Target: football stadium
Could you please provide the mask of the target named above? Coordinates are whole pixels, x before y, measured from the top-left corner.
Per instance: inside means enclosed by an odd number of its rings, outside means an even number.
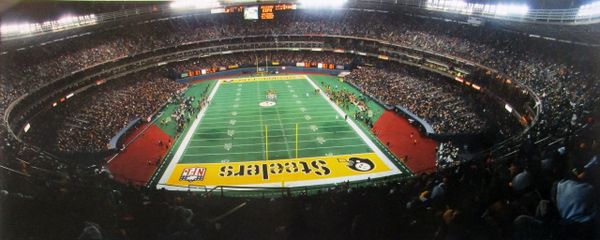
[[[600,4],[597,0],[276,0],[54,1],[7,0],[0,4],[0,239],[162,240],[177,239],[494,239],[600,239],[600,162]]]

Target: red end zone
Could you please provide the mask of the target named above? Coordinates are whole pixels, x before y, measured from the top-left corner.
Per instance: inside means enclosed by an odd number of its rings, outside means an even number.
[[[412,125],[403,117],[392,111],[385,111],[375,124],[373,130],[382,143],[387,144],[389,142],[388,149],[400,159],[405,159],[404,163],[409,169],[415,173],[432,172],[436,170],[435,156],[437,143],[436,141],[421,134],[418,128]]]
[[[150,123],[150,126],[144,131],[147,124],[142,125],[135,131],[130,134],[127,138],[135,137],[143,131],[143,133],[113,159],[108,165],[110,171],[116,180],[125,183],[130,183],[137,186],[144,186],[154,173],[158,167],[157,160],[162,159],[168,151],[167,144],[169,141],[173,141],[170,137],[154,124]],[[163,145],[159,145],[159,141],[162,141]]]

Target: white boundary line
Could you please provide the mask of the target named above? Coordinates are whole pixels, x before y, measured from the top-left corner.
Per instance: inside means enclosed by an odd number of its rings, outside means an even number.
[[[193,136],[196,129],[208,108],[209,104],[201,110],[194,121],[192,125],[188,130],[182,142],[176,152],[174,156],[171,160],[167,168],[163,173],[157,185],[157,189],[161,185],[166,184],[169,178],[172,174],[177,164],[184,153],[188,144]],[[222,81],[217,81],[215,85],[207,99],[209,101],[211,101],[216,93]]]
[[[225,127],[211,127],[211,129],[218,130],[224,129],[233,130],[231,129],[236,130],[235,133],[256,133],[263,132],[265,131],[255,130],[251,130],[253,131],[248,130],[244,131],[245,130],[240,130],[238,129],[245,128],[251,128],[254,126],[242,126],[228,125]],[[285,137],[290,136],[296,136],[294,135],[286,135],[285,132],[287,130],[292,130],[292,131],[296,128],[285,127],[281,128],[277,128],[271,129],[268,130],[277,131],[282,131],[285,133],[281,135],[275,135],[272,137],[277,137],[281,136]],[[219,134],[228,133],[227,131],[215,131],[213,132],[196,133],[193,135],[211,134],[215,134],[215,133]],[[312,124],[320,128],[321,129],[325,129],[340,128],[337,126],[329,126]],[[307,130],[311,130],[310,126],[306,127],[299,127],[299,129]],[[319,122],[314,122],[316,123],[320,123],[331,122],[333,121],[323,121]],[[283,125],[291,125],[289,124],[280,124]],[[225,125],[226,124],[221,124],[221,126]],[[256,127],[253,128],[256,129]],[[272,125],[275,126],[277,125]]]
[[[334,178],[300,181],[286,182],[286,187],[293,187],[317,185],[337,183],[347,181],[365,180],[367,178],[378,178],[403,173],[393,163],[357,125],[351,118],[348,118],[347,122],[361,138],[380,158],[391,170],[387,172],[383,172],[370,174],[361,174],[357,175]],[[168,190],[191,191],[195,190],[200,191],[200,189],[195,189],[182,186],[171,186],[165,184],[183,153],[193,134],[189,134],[194,132],[201,118],[208,107],[202,110],[199,117],[195,120],[192,126],[186,134],[184,141],[180,146],[177,152],[167,168],[156,187]],[[329,99],[321,89],[306,75],[300,75],[303,77],[316,89],[321,90],[320,95],[333,107],[336,112],[342,116],[346,116],[345,112]],[[260,184],[238,185],[239,186],[273,187],[281,186],[281,182],[275,182],[273,183]],[[208,99],[211,100],[220,84],[221,80],[219,80],[210,95]]]
[[[298,136],[320,135],[330,134],[345,133],[355,133],[355,131],[351,130],[347,131],[327,132],[313,132],[302,134],[298,134]],[[194,142],[206,141],[221,140],[230,140],[231,138],[232,137],[228,137],[224,138],[211,138],[193,139],[190,141]],[[264,137],[260,136],[262,137],[253,137],[239,138],[235,138],[236,140],[245,139],[261,139]],[[296,136],[294,135],[286,135],[289,136]]]
[[[234,155],[239,155],[248,154],[263,153],[261,152],[236,152],[232,153],[225,153],[227,154],[222,153],[218,153],[200,154],[187,154],[186,156],[200,157],[203,156],[213,156]],[[362,144],[353,144],[355,145],[350,145],[330,146],[316,147],[299,149],[299,151],[310,150],[321,149],[340,148],[365,146]],[[285,152],[290,150],[288,149],[284,149],[282,150],[273,150],[268,152]],[[287,158],[290,159],[294,159],[292,158]],[[346,154],[349,155],[351,154]],[[284,160],[286,159],[281,159]]]
[[[305,120],[308,121],[314,120],[318,118],[328,119],[332,116],[321,116],[317,115],[315,116],[311,115],[311,120]],[[237,120],[236,118],[236,124],[241,123],[260,122],[260,120],[253,120],[245,121]],[[216,123],[203,123],[202,127],[203,126],[212,125],[218,125],[222,126],[223,124],[222,122],[218,122]],[[298,117],[294,118],[280,118],[283,120],[298,119]],[[327,122],[332,122],[330,121],[316,121],[320,123]],[[295,123],[290,123],[290,124],[294,124]],[[288,124],[284,124],[284,125],[288,125]],[[238,124],[241,125],[243,124]],[[233,125],[236,126],[238,125]],[[207,119],[206,117],[205,119]]]
[[[254,110],[247,110],[249,111],[243,110],[238,110],[240,111],[235,110],[238,114],[238,116],[242,116],[243,117],[244,115],[240,115],[242,114],[247,113],[255,113],[258,111]],[[211,111],[211,113],[220,114],[231,114],[232,110],[228,110],[224,111]],[[315,110],[314,108],[310,108],[311,112],[309,113],[316,113],[329,112],[330,110],[331,109],[327,109],[327,111],[322,111],[319,109]],[[239,108],[256,107],[256,105],[250,105],[250,104],[246,106],[240,105]],[[276,107],[263,107],[260,109],[266,109],[264,110],[273,109]],[[292,114],[299,114],[298,112],[294,112],[292,113],[285,113],[281,115]],[[307,114],[310,112],[301,112],[301,114]],[[245,116],[246,117],[252,117],[252,115],[245,115]],[[276,102],[279,103],[281,102]],[[308,108],[307,111],[309,110]],[[214,118],[209,118],[212,119]]]
[[[352,181],[357,181],[364,180],[368,178],[372,179],[377,178],[393,175],[388,172],[378,172],[380,173],[364,174],[360,174],[349,176],[333,178],[312,180],[297,181],[285,182],[285,187],[299,187],[319,185],[339,183],[343,182]],[[158,186],[156,187],[164,188],[165,190],[188,191],[204,191],[204,188],[198,188],[183,186],[164,185]],[[282,183],[280,182],[271,182],[273,183],[257,184],[240,184],[235,186],[246,187],[281,187]],[[257,190],[249,188],[241,190],[239,189],[233,188],[233,190],[240,191]],[[212,188],[216,186],[201,186],[206,188]],[[228,188],[224,187],[224,190],[228,190]]]
[[[375,144],[357,125],[349,116],[347,121],[350,126],[354,129],[367,145],[376,153],[391,170],[392,173],[387,175],[392,175],[402,173],[393,163]],[[338,113],[342,116],[346,115],[344,111],[332,101],[325,94],[306,74],[304,77],[315,89],[319,89],[320,94]]]
[[[214,145],[210,146],[192,146],[188,147],[188,149],[201,148],[218,148],[216,147],[223,149],[223,146],[219,145]],[[347,138],[327,139],[328,142],[331,141],[354,140],[356,140],[359,138],[353,137],[351,138]],[[235,146],[256,146],[263,145],[260,143],[250,143],[246,144],[235,144]],[[314,139],[310,139],[308,140],[297,141],[300,143],[319,143]],[[270,145],[282,145],[287,144],[284,142],[273,142],[275,143],[270,143]],[[294,135],[287,135],[290,136],[296,136]],[[298,149],[301,150],[303,149]]]
[[[293,75],[295,74],[289,75],[285,74],[283,75],[279,75],[279,78],[282,78],[280,79],[267,79],[270,78],[276,77],[272,75],[270,76],[262,76],[248,77],[228,78],[218,80],[221,81],[225,82],[225,84],[230,84],[230,83],[226,81],[239,80],[236,82],[231,82],[231,84],[235,84],[246,83],[261,81],[289,81],[302,79],[301,78],[306,75]],[[289,78],[290,79],[286,79],[284,78]]]
[[[308,112],[308,110],[307,108],[307,112],[299,113],[295,112],[293,113],[284,113],[279,115],[293,116],[302,117],[302,115],[311,115],[311,117],[316,114],[329,112],[331,111],[324,111],[312,112]],[[244,115],[237,113],[239,114],[235,116],[231,115],[230,116],[231,112],[227,112],[230,114],[228,116],[224,117],[217,117],[205,118],[208,119],[212,120],[227,119],[231,119],[232,117],[245,118],[250,118],[254,117],[255,119],[255,116],[249,115]],[[293,119],[291,118],[281,118],[284,119]],[[214,113],[217,114],[219,113],[211,112],[212,115]],[[258,111],[254,113],[258,113]]]
[[[283,122],[282,124],[281,115],[279,109],[279,107],[275,107],[276,115],[277,115],[277,119],[281,128],[279,130],[283,133],[283,137],[286,147],[286,149],[288,153],[288,157],[291,159],[293,155],[291,151],[292,150],[294,150],[289,147],[288,137],[287,139],[285,128]],[[271,82],[267,82],[267,83],[270,89],[272,85]]]

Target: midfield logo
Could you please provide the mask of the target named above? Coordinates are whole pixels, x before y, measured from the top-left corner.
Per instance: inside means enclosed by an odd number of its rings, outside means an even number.
[[[188,182],[197,181],[202,181],[204,178],[206,172],[206,168],[185,168],[186,169],[183,169],[181,177],[180,175],[180,180],[185,181],[190,181]]]

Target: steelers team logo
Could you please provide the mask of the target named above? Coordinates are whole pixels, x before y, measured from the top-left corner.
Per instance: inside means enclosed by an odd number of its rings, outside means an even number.
[[[364,158],[355,157],[351,157],[346,161],[347,163],[347,167],[355,171],[362,172],[368,172],[374,169],[375,168],[375,164],[370,159]]]
[[[264,102],[260,102],[259,105],[259,106],[264,107],[271,107],[276,105],[276,103],[272,101],[262,101]]]

